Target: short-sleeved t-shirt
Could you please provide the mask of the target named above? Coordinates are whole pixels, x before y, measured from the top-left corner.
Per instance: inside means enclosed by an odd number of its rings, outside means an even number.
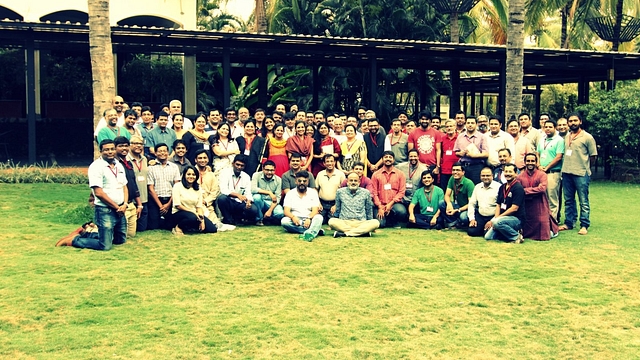
[[[518,211],[511,215],[516,217],[520,220],[521,224],[524,224],[526,214],[524,204],[525,194],[523,186],[517,181],[510,187],[508,187],[508,184],[503,184],[498,191],[497,206],[500,207],[500,213],[502,214],[514,204],[519,206]]]
[[[435,185],[429,194],[426,193],[424,187],[417,189],[412,198],[411,203],[415,205],[418,205],[420,213],[427,216],[434,216],[438,209],[439,202],[444,200],[444,191]]]
[[[297,190],[289,191],[286,195],[283,203],[284,207],[290,207],[292,214],[299,218],[308,218],[311,213],[313,207],[320,207],[320,202],[317,191],[311,188],[307,188],[306,192],[301,198]]]
[[[447,188],[452,190],[452,200],[457,203],[461,207],[467,205],[472,195],[475,186],[473,182],[466,177],[462,177],[459,185],[457,187],[455,184],[455,178],[452,176],[449,180]]]
[[[540,155],[540,165],[545,167],[554,160],[557,154],[564,154],[565,148],[565,144],[564,139],[557,134],[550,138],[546,136],[540,138],[537,150]],[[561,170],[562,165],[562,161],[561,161],[552,168],[547,170],[552,170],[557,171]]]
[[[565,173],[580,176],[591,175],[590,164],[590,156],[597,156],[597,149],[595,140],[592,135],[581,129],[578,134],[574,137],[574,134],[570,132],[565,136],[565,150],[563,159],[562,172]]]
[[[408,136],[408,143],[413,144],[413,148],[418,150],[419,154],[419,161],[424,164],[429,165],[437,165],[436,152],[436,144],[442,142],[442,133],[432,128],[428,128],[427,130],[422,130],[422,128],[418,127]]]

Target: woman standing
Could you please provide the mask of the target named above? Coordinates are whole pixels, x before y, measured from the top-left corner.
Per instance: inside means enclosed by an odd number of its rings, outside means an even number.
[[[202,194],[200,191],[198,182],[199,174],[195,167],[189,165],[183,173],[181,182],[177,183],[173,186],[172,195],[173,204],[172,213],[175,226],[171,232],[176,235],[183,235],[185,230],[186,232],[215,233],[218,229],[209,219],[204,216],[204,206]]]
[[[312,172],[315,178],[319,172],[325,169],[323,159],[326,154],[333,154],[336,159],[336,163],[340,159],[341,149],[340,145],[336,139],[330,136],[329,123],[323,122],[318,125],[318,129],[315,136],[314,149],[314,158],[312,164]]]
[[[237,142],[233,139],[228,137],[231,132],[230,125],[226,122],[219,125],[213,147],[214,157],[213,163],[214,167],[214,175],[218,176],[221,170],[231,167],[236,154],[240,153]]]
[[[367,162],[367,150],[364,141],[356,138],[356,127],[350,124],[345,127],[345,133],[347,140],[341,144],[341,149],[342,159],[340,163],[338,163],[338,168],[346,172],[353,170],[353,165],[358,162],[361,162],[365,164],[365,171],[364,176],[366,176]]]
[[[186,132],[188,131],[183,128],[184,123],[184,119],[183,114],[178,113],[180,114],[174,114],[172,118],[173,124],[172,126],[174,131],[176,132],[176,139],[178,140],[183,138],[184,134],[188,133]]]
[[[273,136],[268,141],[267,150],[264,156],[266,158],[273,161],[276,165],[275,174],[280,177],[289,170],[289,162],[286,150],[286,140],[284,140],[284,126],[281,122],[275,125],[273,132]]]
[[[196,164],[195,155],[199,150],[203,149],[210,153],[215,137],[204,131],[207,122],[203,113],[199,113],[194,122],[194,128],[184,133],[182,139],[187,148],[187,157],[192,164]],[[176,123],[174,119],[174,128]]]
[[[266,138],[256,136],[256,128],[254,120],[249,120],[245,122],[244,129],[244,135],[235,139],[241,152],[247,156],[247,160],[244,171],[251,177],[253,173],[257,171],[265,150]]]
[[[302,157],[302,162],[300,170],[309,170],[310,165],[313,158],[313,147],[314,139],[306,136],[306,125],[303,121],[298,121],[295,125],[295,135],[287,139],[286,148],[287,154],[295,153],[299,153]]]
[[[264,121],[264,124],[262,128],[261,128],[258,135],[264,138],[270,138],[274,136],[273,132],[274,126],[275,128],[276,123],[271,117],[267,117]]]

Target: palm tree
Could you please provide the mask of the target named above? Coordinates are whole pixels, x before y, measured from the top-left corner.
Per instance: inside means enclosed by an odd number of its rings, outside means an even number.
[[[522,106],[523,62],[524,64],[524,9],[524,0],[509,0],[509,22],[507,36],[506,67],[506,84],[505,119],[506,119],[521,112]]]
[[[103,111],[111,106],[112,100],[115,95],[115,87],[114,64],[113,51],[111,39],[111,31],[109,17],[109,0],[88,0],[89,30],[89,38],[93,85],[94,118],[93,116],[94,130],[102,116]],[[99,155],[96,148],[94,152],[97,157]]]

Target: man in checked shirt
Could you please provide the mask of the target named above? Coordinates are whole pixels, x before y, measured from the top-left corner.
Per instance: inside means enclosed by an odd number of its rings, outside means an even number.
[[[350,172],[347,178],[347,187],[338,189],[336,193],[335,205],[336,209],[333,217],[328,222],[329,226],[336,231],[334,233],[334,238],[346,236],[350,236],[354,237],[361,236],[371,236],[371,232],[378,228],[380,224],[378,220],[373,217],[373,204],[370,192],[366,189],[360,187],[360,176],[355,172]]]

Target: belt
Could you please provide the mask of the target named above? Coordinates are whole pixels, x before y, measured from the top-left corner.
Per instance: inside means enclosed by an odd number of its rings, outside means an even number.
[[[557,169],[555,170],[547,170],[547,173],[560,173],[561,171],[562,170],[557,170]]]

